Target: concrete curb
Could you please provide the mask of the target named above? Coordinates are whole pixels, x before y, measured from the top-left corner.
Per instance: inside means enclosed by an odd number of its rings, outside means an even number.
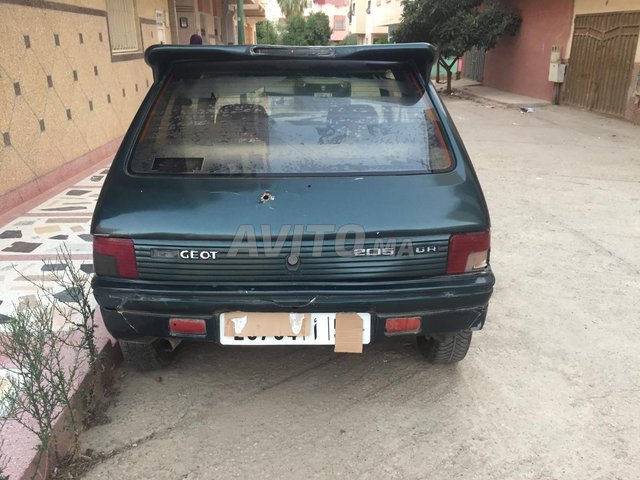
[[[501,91],[486,87],[479,83],[465,80],[452,83],[452,88],[455,94],[460,97],[484,104],[490,104],[506,108],[515,108],[526,107],[543,108],[552,106],[551,102]],[[445,94],[442,88],[438,85],[438,93],[444,97],[450,96]]]

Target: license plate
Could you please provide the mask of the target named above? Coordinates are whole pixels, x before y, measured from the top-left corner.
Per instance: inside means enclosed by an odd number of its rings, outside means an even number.
[[[225,314],[220,314],[220,344],[226,345],[335,345],[335,337],[336,313],[319,313],[303,314],[309,316],[310,324],[309,335],[301,336],[233,336],[225,335]],[[362,320],[362,344],[369,344],[371,340],[371,318],[369,313],[359,313],[357,314]]]
[[[328,98],[333,97],[333,93],[331,92],[315,92],[314,95],[316,97],[321,97]]]

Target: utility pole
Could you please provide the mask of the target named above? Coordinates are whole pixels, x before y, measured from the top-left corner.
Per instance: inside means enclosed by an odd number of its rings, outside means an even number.
[[[238,27],[238,44],[241,45],[245,44],[244,18],[244,0],[237,0],[237,5]]]

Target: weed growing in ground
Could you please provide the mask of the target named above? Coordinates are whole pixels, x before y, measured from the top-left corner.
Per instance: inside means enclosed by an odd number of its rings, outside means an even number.
[[[4,419],[13,420],[37,436],[39,443],[39,457],[44,459],[46,472],[50,447],[55,447],[53,431],[56,421],[66,409],[70,426],[76,445],[79,432],[77,416],[71,407],[71,393],[76,382],[82,361],[80,349],[62,348],[63,344],[70,344],[74,333],[54,328],[55,308],[39,299],[14,313],[0,336],[0,350],[18,374],[7,376],[7,386],[3,392]]]
[[[88,388],[82,392],[82,407],[79,411],[72,404],[72,395],[80,379],[80,370],[83,365],[88,365],[91,375],[99,369],[95,337],[94,310],[91,299],[90,276],[74,263],[67,247],[59,248],[56,261],[45,261],[43,270],[49,277],[48,281],[36,282],[29,278],[22,276],[40,291],[33,301],[19,306],[0,332],[0,351],[17,374],[7,376],[7,386],[0,399],[0,405],[4,405],[4,420],[15,421],[38,437],[39,464],[44,459],[43,473],[47,475],[49,456],[52,451],[59,461],[54,429],[55,424],[63,414],[73,438],[72,458],[78,454],[80,430],[94,403],[94,384],[90,382]],[[2,472],[0,463],[0,480],[2,480]],[[33,477],[39,474],[37,468]]]

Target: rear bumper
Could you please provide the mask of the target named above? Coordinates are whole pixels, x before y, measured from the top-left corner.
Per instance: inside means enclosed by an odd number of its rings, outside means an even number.
[[[170,336],[168,321],[170,317],[203,318],[207,324],[207,335],[199,339],[219,342],[219,314],[228,311],[283,312],[351,312],[370,313],[372,320],[372,340],[385,336],[385,319],[391,317],[422,316],[422,334],[429,334],[481,329],[485,322],[488,304],[495,281],[491,270],[480,274],[434,277],[417,281],[389,282],[372,285],[358,284],[335,284],[327,283],[315,285],[257,285],[251,288],[236,286],[215,287],[198,285],[165,285],[140,281],[128,281],[94,276],[93,284],[94,294],[101,308],[107,330],[116,338],[139,340]]]

